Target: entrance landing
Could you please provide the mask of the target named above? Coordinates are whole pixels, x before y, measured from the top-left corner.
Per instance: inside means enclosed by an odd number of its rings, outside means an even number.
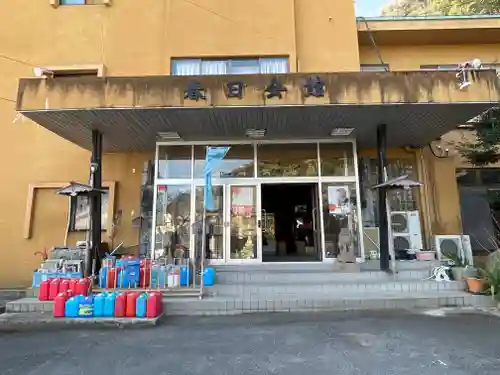
[[[491,299],[466,293],[463,281],[439,282],[426,280],[430,274],[429,263],[422,269],[412,269],[402,270],[396,277],[381,271],[365,270],[353,273],[333,272],[333,264],[267,264],[217,267],[217,284],[206,289],[204,300],[170,299],[166,301],[165,310],[167,315],[230,315],[248,313],[352,310],[433,309],[440,307],[489,306]],[[421,266],[414,263],[413,267]]]

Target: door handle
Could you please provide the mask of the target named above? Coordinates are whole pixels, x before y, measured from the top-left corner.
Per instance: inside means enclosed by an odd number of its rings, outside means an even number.
[[[312,217],[313,231],[316,232],[317,232],[316,223],[316,216],[315,211],[317,211],[317,208],[313,208],[312,213]]]
[[[258,220],[257,223],[257,228],[261,229],[261,220]]]

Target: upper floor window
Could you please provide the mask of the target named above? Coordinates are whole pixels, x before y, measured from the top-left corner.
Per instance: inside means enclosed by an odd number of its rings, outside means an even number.
[[[222,75],[237,74],[241,75],[248,74],[276,74],[289,72],[289,63],[288,58],[280,57],[272,57],[268,58],[237,58],[220,60],[212,59],[176,59],[172,60],[172,75],[180,76],[195,75]]]
[[[389,66],[388,64],[361,64],[360,66],[360,70],[363,72],[386,72],[390,71]]]
[[[110,6],[112,0],[49,0],[52,7],[56,8],[60,6],[81,5],[101,5]]]
[[[87,4],[87,1],[89,0],[61,0],[59,1],[60,5],[83,5]]]
[[[458,62],[457,64],[441,64],[421,65],[420,68],[421,70],[432,71],[438,70],[451,71],[456,71],[459,66]],[[492,63],[486,63],[482,64],[482,69],[492,69],[499,70],[500,68],[500,64]]]

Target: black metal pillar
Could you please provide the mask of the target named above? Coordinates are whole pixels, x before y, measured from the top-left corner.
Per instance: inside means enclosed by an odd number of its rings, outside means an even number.
[[[96,259],[96,265],[99,260],[99,251],[101,244],[101,209],[102,195],[100,191],[102,188],[102,134],[97,130],[92,130],[92,150],[90,166],[91,178],[91,188],[99,190],[90,195],[90,205],[91,237],[90,235],[91,244],[90,255],[87,259],[86,270],[87,276],[91,276],[92,272],[93,259]]]
[[[389,240],[386,198],[386,188],[378,188],[378,211],[379,227],[380,249],[380,266],[382,270],[387,271],[390,269],[389,251]],[[387,137],[386,124],[380,124],[377,128],[377,145],[378,167],[378,184],[385,183],[386,157],[386,139]]]

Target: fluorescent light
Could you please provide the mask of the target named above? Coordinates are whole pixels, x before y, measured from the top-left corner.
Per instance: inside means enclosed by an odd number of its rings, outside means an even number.
[[[352,134],[354,130],[354,128],[335,128],[331,130],[330,135],[331,136],[348,136]]]
[[[250,138],[260,138],[264,137],[266,133],[266,129],[248,129],[245,131],[245,135]]]
[[[158,139],[161,140],[176,140],[181,139],[179,133],[175,132],[159,132],[157,136]]]

